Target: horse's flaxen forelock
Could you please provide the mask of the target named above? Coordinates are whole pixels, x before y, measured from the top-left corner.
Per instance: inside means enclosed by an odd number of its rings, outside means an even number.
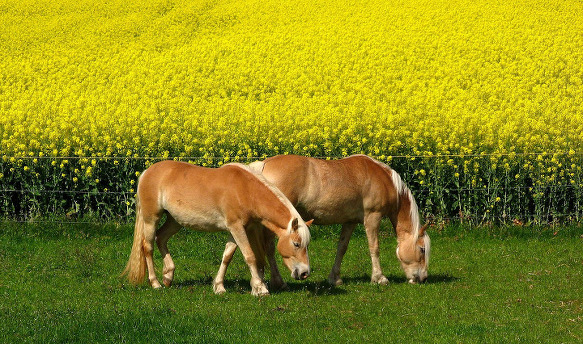
[[[301,240],[301,246],[305,248],[309,244],[311,237],[309,230],[307,226],[293,205],[281,191],[264,177],[261,173],[264,166],[262,161],[256,161],[249,166],[239,163],[230,163],[227,165],[233,165],[239,167],[255,176],[258,179],[273,192],[276,196],[288,209],[293,217],[298,218],[299,223],[298,230]],[[292,229],[290,220],[287,229],[289,235]]]

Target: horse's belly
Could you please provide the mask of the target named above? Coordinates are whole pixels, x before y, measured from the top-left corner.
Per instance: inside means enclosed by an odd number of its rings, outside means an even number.
[[[174,209],[174,211],[168,210],[171,215],[181,226],[200,231],[206,231],[211,232],[227,230],[225,218],[220,212],[212,210],[208,211],[200,210],[196,210]]]
[[[362,222],[364,216],[362,206],[358,204],[330,203],[323,204],[313,204],[304,208],[306,216],[305,220],[314,219],[314,223],[322,225],[358,222]]]
[[[190,220],[184,222],[180,222],[180,223],[183,227],[199,231],[210,232],[225,231],[229,229],[226,226],[219,223],[214,223],[202,221],[198,221],[197,219],[188,219]]]

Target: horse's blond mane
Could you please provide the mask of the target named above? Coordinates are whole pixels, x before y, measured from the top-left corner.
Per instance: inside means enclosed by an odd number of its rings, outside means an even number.
[[[303,220],[301,216],[292,204],[282,192],[265,178],[261,173],[262,168],[263,164],[260,171],[258,168],[248,166],[244,164],[238,163],[229,163],[228,165],[236,166],[250,173],[263,183],[268,189],[272,191],[279,200],[287,207],[291,214],[303,223]],[[303,226],[299,226],[298,232],[302,240],[301,245],[306,248],[310,241],[311,236],[307,226],[304,224]],[[288,227],[288,233],[292,230]],[[254,163],[257,167],[259,162]]]

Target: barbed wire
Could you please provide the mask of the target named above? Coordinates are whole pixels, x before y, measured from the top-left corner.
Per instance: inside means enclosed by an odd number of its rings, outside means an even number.
[[[91,195],[114,194],[118,195],[123,194],[128,195],[132,195],[136,193],[135,191],[119,191],[77,190],[36,190],[14,189],[1,189],[0,193],[40,193],[49,194],[53,193],[58,194],[87,194]],[[482,191],[497,190],[520,190],[543,189],[551,188],[562,189],[575,189],[580,187],[568,184],[552,184],[554,185],[538,186],[518,186],[496,187],[466,188],[447,188],[448,192]],[[432,187],[421,187],[413,191],[421,193],[435,191]]]
[[[41,193],[70,194],[89,194],[93,195],[106,194],[135,194],[135,192],[125,191],[94,191],[72,190],[39,190],[9,189],[0,190],[0,193]]]
[[[463,215],[451,216],[437,216],[427,213],[423,221],[433,226],[438,226],[452,222],[456,222],[461,220],[466,222],[469,226],[478,226],[499,221],[506,223],[512,222],[514,225],[521,226],[526,225],[520,218],[535,218],[541,214],[520,214],[520,217],[504,214],[495,216],[489,215],[487,222],[472,222],[472,220],[484,220],[484,215],[468,214],[464,213]],[[114,219],[107,219],[105,220],[96,218],[88,220],[80,220],[73,218],[69,220],[49,219],[40,217],[32,219],[18,219],[0,218],[0,223],[41,224],[48,224],[71,225],[77,224],[92,225],[118,224],[123,225],[132,225],[135,219],[135,215],[127,216],[120,216]],[[565,213],[553,213],[549,214],[554,218],[573,218],[577,220],[576,224],[581,224],[579,221],[583,220],[583,215],[579,214]],[[553,222],[544,221],[540,223],[553,224]]]

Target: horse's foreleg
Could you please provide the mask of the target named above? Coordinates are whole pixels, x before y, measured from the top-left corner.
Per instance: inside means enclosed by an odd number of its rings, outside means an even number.
[[[257,266],[257,262],[244,227],[241,224],[230,226],[230,231],[233,238],[240,249],[248,266],[249,266],[251,274],[251,280],[250,282],[252,290],[252,295],[257,296],[268,295],[269,293],[267,288],[264,282],[261,278]]]
[[[170,237],[177,233],[181,227],[172,217],[168,214],[164,225],[160,228],[156,234],[156,239],[157,245],[161,254],[163,258],[164,265],[163,270],[163,282],[166,287],[168,287],[171,285],[174,278],[175,265],[168,250],[167,243]]]
[[[224,277],[226,273],[227,268],[236,250],[237,245],[232,237],[231,237],[226,244],[221,263],[221,265],[213,282],[213,289],[216,294],[220,294],[225,293],[224,282]]]
[[[276,290],[287,289],[287,285],[284,281],[279,271],[275,257],[275,245],[274,236],[271,232],[264,228],[262,229],[270,233],[266,233],[265,240],[266,253],[269,265],[270,265],[270,281],[272,290]]]
[[[369,250],[371,258],[372,268],[371,279],[371,283],[375,283],[379,284],[384,285],[388,283],[388,279],[383,275],[380,265],[379,252],[379,244],[378,235],[379,231],[380,223],[382,216],[377,213],[370,213],[365,216],[364,224],[369,246]]]
[[[346,223],[342,225],[341,234],[339,239],[337,248],[337,252],[334,264],[328,278],[329,284],[336,286],[341,285],[343,282],[340,276],[340,270],[342,261],[345,254],[351,237],[356,226],[356,223]]]

